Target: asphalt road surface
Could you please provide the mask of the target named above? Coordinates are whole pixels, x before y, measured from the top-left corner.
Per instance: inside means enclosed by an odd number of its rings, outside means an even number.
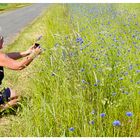
[[[37,3],[38,4],[33,4],[30,6],[25,7],[11,11],[9,11],[5,13],[0,14],[0,35],[4,36],[4,42],[6,45],[10,43],[14,37],[20,33],[20,31],[29,24],[36,18],[47,8],[49,4]]]

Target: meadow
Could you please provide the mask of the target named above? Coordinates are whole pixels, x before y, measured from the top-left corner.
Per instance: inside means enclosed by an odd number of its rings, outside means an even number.
[[[15,111],[15,115],[3,115],[8,123],[0,127],[0,136],[8,136],[61,137],[136,137],[140,136],[140,101],[140,57],[140,16],[140,4],[54,4],[38,19],[33,24],[26,28],[24,30],[17,38],[14,43],[8,46],[4,51],[23,50],[27,48],[42,34],[42,38],[39,42],[45,50],[29,67],[19,72],[13,72],[7,69],[3,86],[10,86],[16,90],[18,94],[22,96],[21,100],[19,104],[20,107]]]

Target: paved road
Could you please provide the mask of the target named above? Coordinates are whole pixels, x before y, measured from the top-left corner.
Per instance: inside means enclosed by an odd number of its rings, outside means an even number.
[[[3,35],[5,39],[5,43],[6,45],[10,43],[14,37],[15,36],[19,33],[20,33],[21,30],[30,23],[37,17],[47,8],[49,4],[45,4],[41,3],[42,4],[33,4],[30,6],[29,6],[12,11],[11,11],[4,13],[0,14],[0,35]]]

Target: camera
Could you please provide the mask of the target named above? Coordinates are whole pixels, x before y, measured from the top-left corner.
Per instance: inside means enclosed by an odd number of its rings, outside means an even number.
[[[40,44],[39,43],[35,43],[35,48],[37,48]]]

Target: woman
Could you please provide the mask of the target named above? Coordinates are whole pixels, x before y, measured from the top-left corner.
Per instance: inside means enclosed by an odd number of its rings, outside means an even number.
[[[38,46],[34,45],[26,51],[20,52],[4,53],[0,52],[0,84],[2,84],[2,81],[4,77],[4,71],[3,67],[13,70],[21,70],[25,68],[33,61],[35,57],[41,53],[41,48]],[[12,107],[17,104],[17,103],[19,100],[19,98],[14,91],[9,88],[5,88],[1,91],[0,92],[0,108],[2,109],[6,109],[10,107]],[[0,49],[4,48],[3,47],[3,38],[4,37],[0,36]],[[16,60],[22,58],[25,57],[23,60],[19,61]]]

